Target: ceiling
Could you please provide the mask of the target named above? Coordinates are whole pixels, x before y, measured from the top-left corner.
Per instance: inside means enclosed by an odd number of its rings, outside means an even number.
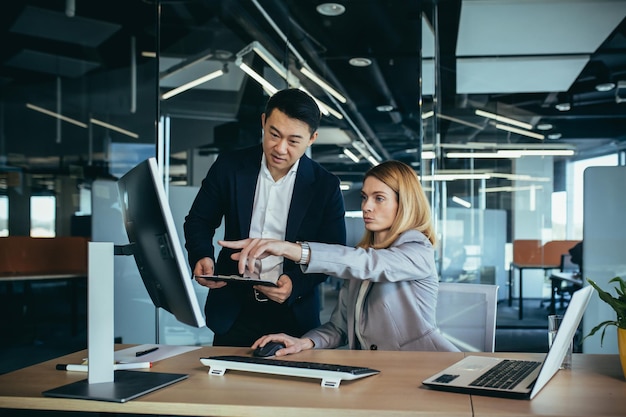
[[[60,168],[68,161],[96,166],[108,158],[102,144],[100,124],[87,136],[85,129],[64,122],[61,136],[56,120],[25,107],[27,102],[84,121],[93,118],[115,124],[140,135],[134,139],[108,130],[108,139],[154,143],[154,121],[158,111],[171,117],[173,153],[199,148],[207,153],[258,141],[260,115],[267,97],[262,88],[237,66],[237,57],[261,73],[279,89],[287,83],[250,48],[256,42],[301,85],[343,117],[324,116],[319,140],[312,150],[313,157],[344,180],[357,179],[372,165],[363,155],[379,160],[400,159],[421,169],[421,150],[436,150],[440,169],[466,169],[467,159],[444,158],[446,150],[498,146],[533,147],[570,146],[581,156],[621,149],[626,143],[626,1],[592,0],[445,0],[435,1],[341,0],[346,12],[338,16],[325,16],[315,11],[321,0],[161,0],[159,25],[155,25],[156,4],[150,0],[116,0],[96,2],[84,0],[17,0],[4,4],[0,24],[3,39],[0,56],[0,82],[2,105],[0,154],[5,165],[36,169],[36,165]],[[528,123],[531,131],[544,135],[544,140],[496,129],[493,120],[475,114],[477,108]],[[157,104],[156,76],[160,77],[160,94],[199,76],[225,67],[226,74]],[[301,67],[309,68],[348,99],[343,104],[301,74]],[[129,66],[136,60],[139,81],[133,94]],[[473,167],[507,165],[508,161],[477,160]],[[349,65],[350,58],[367,58],[372,64],[365,67]],[[153,59],[141,53],[154,52],[159,43],[158,73]],[[608,91],[596,91],[596,85],[611,82],[616,86]],[[360,158],[357,164],[342,152],[346,147]],[[570,103],[569,111],[558,111],[555,104]],[[75,9],[72,18],[67,16],[68,7]]]

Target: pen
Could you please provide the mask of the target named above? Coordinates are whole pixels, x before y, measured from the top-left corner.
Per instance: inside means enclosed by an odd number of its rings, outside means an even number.
[[[138,362],[136,363],[124,363],[114,364],[113,367],[114,370],[143,369],[147,369],[152,367],[152,362]],[[74,364],[57,364],[56,367],[57,370],[73,371],[82,372],[88,372],[88,365]]]
[[[142,351],[140,351],[136,352],[136,357],[144,356],[145,355],[155,351],[159,349],[158,347],[153,347],[146,350]]]

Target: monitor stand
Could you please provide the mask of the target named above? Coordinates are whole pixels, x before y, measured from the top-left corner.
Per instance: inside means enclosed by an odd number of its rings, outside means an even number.
[[[114,317],[113,289],[114,283],[114,244],[107,242],[89,242],[88,267],[88,378],[43,392],[43,396],[118,402],[125,402],[187,378],[188,374],[181,374],[161,373],[149,371],[113,370],[114,358],[114,333],[113,329]]]

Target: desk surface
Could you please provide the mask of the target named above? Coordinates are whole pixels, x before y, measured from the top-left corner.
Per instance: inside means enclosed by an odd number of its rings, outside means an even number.
[[[83,278],[87,277],[87,273],[53,273],[49,274],[39,273],[34,274],[32,273],[0,273],[0,282],[5,281],[29,281],[52,280],[65,280]]]
[[[56,362],[77,363],[87,354],[83,351],[0,376],[0,407],[22,409],[172,415],[225,416],[275,416],[279,415],[316,416],[384,416],[508,416],[546,415],[557,416],[623,416],[626,409],[626,387],[617,355],[588,355],[574,354],[572,370],[560,371],[533,401],[501,399],[435,391],[421,386],[422,380],[463,357],[464,353],[400,352],[332,350],[314,350],[290,357],[294,359],[368,366],[381,370],[381,374],[354,381],[343,381],[338,389],[321,387],[320,380],[228,371],[224,376],[208,376],[208,368],[200,364],[199,357],[223,354],[250,354],[250,349],[206,347],[155,363],[152,372],[189,373],[188,379],[123,404],[83,400],[48,398],[41,395],[43,391],[86,378],[86,374],[54,370]],[[542,357],[544,354],[512,354],[521,357]]]

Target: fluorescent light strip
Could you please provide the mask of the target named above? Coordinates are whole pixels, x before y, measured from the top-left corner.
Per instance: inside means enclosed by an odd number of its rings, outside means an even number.
[[[464,180],[475,180],[490,179],[490,174],[436,174],[434,175],[424,176],[422,180],[435,181],[443,181]]]
[[[360,160],[361,159],[347,148],[343,148],[343,153],[356,163],[358,163]]]
[[[83,128],[87,128],[88,125],[75,119],[70,118],[43,108],[26,102],[26,107],[32,110],[38,111],[39,112],[56,118]]]
[[[471,208],[472,206],[472,204],[471,203],[456,196],[452,196],[452,201],[462,206],[467,208]]]
[[[286,68],[281,64],[257,41],[252,41],[252,50],[260,57],[277,73],[284,79],[288,81],[288,72]]]
[[[506,125],[498,124],[494,124],[497,129],[503,130],[522,135],[541,140],[542,140],[546,139],[544,135],[517,128]]]
[[[356,211],[346,211],[345,213],[345,217],[350,218],[362,218],[363,216],[363,212],[360,210]]]
[[[99,119],[90,118],[90,122],[97,125],[104,127],[111,130],[116,131],[125,135],[135,138],[135,139],[139,137],[139,135],[133,132],[124,129],[114,125],[98,120]]]
[[[481,192],[487,193],[496,192],[507,192],[524,191],[528,191],[532,189],[534,190],[544,188],[541,186],[526,186],[518,187],[508,186],[504,186],[502,187],[495,187],[487,188],[479,190]]]
[[[307,90],[302,85],[298,86],[298,89],[308,94],[316,103],[320,111],[323,115],[328,116],[330,115],[329,107],[323,103],[315,97]],[[343,118],[340,114],[341,117],[338,118]]]
[[[199,85],[205,83],[222,75],[225,73],[224,68],[219,70],[215,71],[208,74],[195,80],[189,82],[166,92],[161,97],[165,100]]]
[[[487,159],[491,158],[494,159],[505,159],[518,158],[522,155],[503,155],[498,152],[448,152],[446,154],[446,158],[454,158],[459,159],[464,158]]]
[[[533,128],[531,124],[523,122],[507,117],[488,112],[476,108],[475,113],[476,115],[495,120],[501,122],[506,123],[523,128],[529,130]]]
[[[422,114],[422,116],[421,116],[423,120],[427,119],[433,116],[434,115],[434,111],[430,110],[432,111],[428,111]]]
[[[371,155],[370,155],[365,158],[374,166],[375,166],[379,165],[379,161]]]
[[[445,115],[445,114],[438,113],[437,117],[443,119],[451,121],[471,127],[472,127],[478,130],[483,130],[483,127],[479,125],[462,120],[455,117]]]
[[[239,68],[256,81],[262,86],[269,95],[275,94],[279,90],[262,77],[246,64],[242,62],[236,61]]]
[[[573,150],[558,150],[498,150],[496,154],[502,155],[507,157],[511,157],[515,158],[523,156],[573,156],[576,152]]]
[[[327,83],[319,77],[306,67],[302,67],[300,70],[305,76],[325,90],[342,103],[347,103],[347,99]]]
[[[325,110],[336,118],[340,120],[344,119],[343,118],[343,115],[329,106],[319,100],[315,99],[319,106],[320,104]]]
[[[424,160],[430,160],[435,159],[436,155],[435,152],[431,151],[423,151],[421,154],[421,158]]]

